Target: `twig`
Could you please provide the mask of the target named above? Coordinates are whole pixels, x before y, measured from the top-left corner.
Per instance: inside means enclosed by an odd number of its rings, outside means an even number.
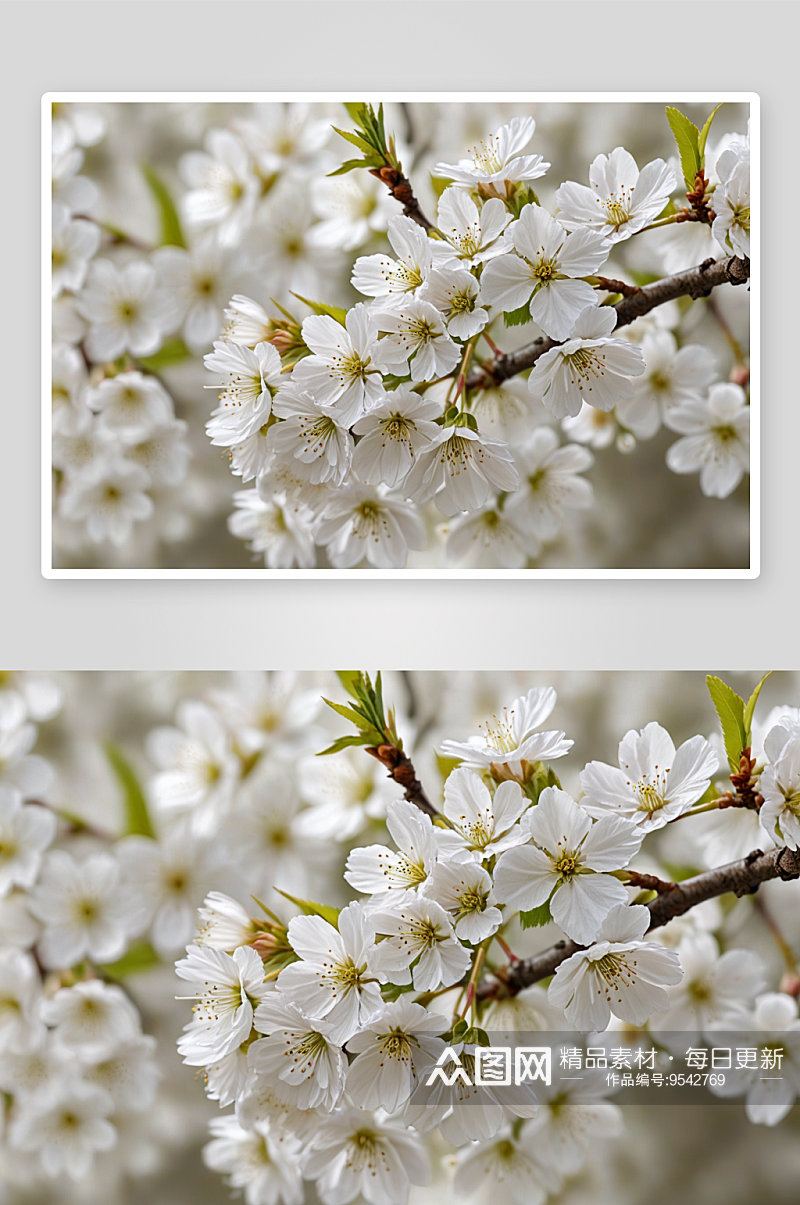
[[[689,878],[674,885],[674,889],[660,894],[647,905],[651,913],[650,930],[660,927],[705,901],[731,892],[740,897],[757,891],[761,883],[778,878],[786,881],[800,878],[800,852],[784,848],[765,852],[756,849],[743,859]],[[571,941],[560,941],[540,954],[512,964],[496,974],[493,981],[484,981],[478,988],[478,998],[488,999],[503,995],[514,995],[522,989],[554,974],[559,965],[572,955],[585,947]]]
[[[387,187],[392,196],[403,205],[403,212],[405,216],[409,217],[426,230],[432,229],[433,225],[424,214],[414,193],[411,183],[403,173],[395,168],[389,165],[379,168],[371,168],[370,173],[382,181]]]
[[[616,329],[629,324],[666,302],[686,296],[696,299],[709,296],[714,288],[725,283],[739,285],[748,282],[750,271],[750,260],[731,257],[717,261],[710,259],[696,267],[642,287],[613,306],[617,314]],[[475,369],[467,379],[466,386],[468,390],[495,386],[533,366],[542,355],[560,344],[549,337],[540,337],[516,351],[498,356]]]
[[[392,745],[382,745],[375,747],[366,747],[365,751],[376,759],[387,769],[389,776],[404,789],[404,798],[415,805],[426,814],[432,817],[439,814],[436,808],[432,805],[416,775],[413,763],[403,751]]]

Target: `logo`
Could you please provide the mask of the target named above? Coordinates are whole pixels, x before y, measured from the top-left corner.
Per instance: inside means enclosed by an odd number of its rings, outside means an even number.
[[[518,1086],[539,1081],[549,1087],[552,1075],[551,1048],[547,1047],[521,1047],[477,1047],[472,1058],[474,1062],[474,1078],[462,1063],[459,1053],[451,1047],[445,1048],[425,1084],[428,1088],[439,1082],[448,1088],[458,1082],[467,1087],[491,1087]]]

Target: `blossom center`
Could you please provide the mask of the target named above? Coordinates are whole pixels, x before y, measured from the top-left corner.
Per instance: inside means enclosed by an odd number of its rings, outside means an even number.
[[[604,207],[606,211],[608,223],[616,229],[630,221],[632,216],[625,204],[613,197],[609,197],[604,203]]]
[[[486,910],[486,897],[476,888],[469,888],[462,892],[459,898],[459,914],[462,916],[472,913],[480,913]]]
[[[636,787],[636,793],[639,800],[639,805],[638,810],[651,814],[659,810],[666,805],[666,801],[656,786],[651,783],[641,780]]]
[[[533,275],[539,280],[541,284],[548,284],[555,278],[557,271],[557,264],[555,260],[540,260],[533,269]]]
[[[784,792],[784,806],[795,816],[800,818],[800,789],[795,789],[787,788]]]
[[[504,709],[503,718],[492,715],[492,721],[484,725],[478,724],[479,731],[482,731],[485,743],[497,752],[504,753],[511,753],[519,746],[513,728],[513,710],[509,713]]]
[[[400,1030],[393,1030],[386,1034],[381,1036],[380,1045],[380,1050],[390,1058],[408,1062],[411,1056],[411,1042],[408,1035]]]
[[[632,987],[636,980],[636,972],[633,968],[637,965],[635,959],[630,965],[622,955],[607,953],[593,964],[611,990],[617,991],[622,987]],[[607,1000],[611,997],[607,995]]]
[[[568,880],[574,877],[579,871],[579,859],[577,854],[573,851],[564,851],[557,859],[553,861],[553,868],[563,880]]]
[[[425,318],[416,318],[409,323],[409,332],[417,343],[421,344],[431,342],[436,336],[437,332],[432,322]]]

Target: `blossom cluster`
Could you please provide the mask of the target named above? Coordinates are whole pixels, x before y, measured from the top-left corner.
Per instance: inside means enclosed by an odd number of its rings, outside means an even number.
[[[775,882],[723,912],[713,899],[651,932],[636,873],[674,877],[676,864],[702,871],[761,849],[796,848],[800,711],[781,706],[753,719],[751,806],[732,806],[717,733],[673,742],[659,723],[626,733],[614,758],[608,755],[631,714],[632,680],[558,678],[559,691],[512,676],[390,675],[386,684],[402,705],[390,714],[432,802],[428,812],[416,807],[378,761],[341,733],[341,713],[322,706],[338,689],[333,675],[3,674],[0,684],[0,1178],[7,1201],[128,1201],[131,1177],[147,1177],[144,1190],[179,1172],[200,1193],[214,1192],[208,1178],[219,1172],[252,1203],[302,1199],[304,1191],[332,1201],[360,1189],[368,1200],[402,1201],[408,1181],[469,1196],[513,1184],[513,1200],[541,1200],[607,1167],[623,1122],[602,1074],[572,1083],[567,1099],[543,1084],[481,1102],[449,1088],[432,1101],[418,1098],[419,1077],[451,1047],[468,1067],[485,1034],[560,1032],[579,1046],[633,1044],[634,1034],[668,1052],[675,1030],[713,1037],[721,1026],[745,1031],[748,1045],[786,1051],[779,1085],[739,1080],[749,1119],[774,1125],[791,1108],[796,1088],[796,975],[781,973],[780,931],[796,960],[796,884]],[[515,993],[498,990],[509,959],[534,956],[560,938],[576,944],[552,975]],[[677,691],[668,714],[686,736],[690,692]],[[521,688],[521,696],[474,730],[490,696],[497,701]],[[573,738],[605,759],[574,763]],[[192,1155],[211,1122],[203,1169]],[[586,712],[604,716],[601,730],[586,728]],[[339,752],[317,756],[332,739]]]
[[[751,1121],[774,1126],[790,1111],[800,1087],[800,1028],[796,974],[771,991],[767,966],[752,949],[721,943],[714,903],[653,930],[638,887],[659,881],[661,838],[678,822],[686,831],[712,819],[722,847],[731,816],[747,818],[749,849],[796,848],[800,709],[779,706],[753,731],[758,807],[726,796],[717,738],[698,734],[677,745],[657,721],[625,734],[615,764],[591,760],[568,792],[557,776],[574,743],[562,730],[542,728],[557,707],[556,692],[547,687],[530,689],[466,740],[440,739],[437,752],[444,771],[441,806],[398,792],[382,809],[387,835],[378,843],[351,837],[340,889],[326,898],[349,898],[341,907],[308,899],[308,879],[281,886],[279,911],[262,895],[248,908],[243,892],[210,892],[199,911],[197,936],[175,967],[196,1006],[177,1045],[186,1064],[205,1069],[209,1096],[235,1109],[213,1121],[205,1161],[243,1192],[248,1205],[301,1202],[307,1180],[325,1205],[363,1198],[372,1205],[404,1205],[412,1188],[433,1182],[444,1142],[456,1192],[467,1197],[502,1182],[520,1204],[559,1192],[584,1164],[591,1143],[621,1133],[621,1116],[603,1076],[589,1075],[556,1092],[536,1084],[482,1094],[446,1078],[432,1096],[419,1097],[424,1073],[452,1057],[469,1066],[492,1032],[562,1031],[593,1043],[612,1041],[622,1025],[669,1049],[675,1031],[691,1031],[713,1042],[715,1030],[744,1027],[756,1043],[782,1048],[785,1074],[772,1083],[755,1076],[737,1082]],[[511,950],[527,928],[545,925],[569,945],[544,986],[509,989],[507,974],[520,959]]]
[[[181,494],[189,459],[185,422],[176,417],[172,398],[157,375],[145,368],[147,358],[157,352],[182,318],[177,288],[167,292],[158,286],[156,266],[139,258],[112,259],[106,251],[116,237],[91,217],[100,204],[99,191],[91,179],[80,174],[86,147],[101,142],[106,128],[101,113],[75,105],[66,116],[55,116],[53,128],[52,280],[53,316],[52,381],[55,521],[59,543],[71,552],[100,550],[113,559],[116,550],[128,544],[142,526],[153,540],[156,511],[161,512],[161,538],[178,538],[183,530]],[[164,248],[160,255],[168,257],[173,249]]]
[[[239,482],[227,526],[267,568],[531,567],[596,504],[589,472],[605,447],[627,453],[665,428],[681,437],[666,450],[666,466],[677,474],[698,474],[703,495],[729,498],[749,470],[748,354],[733,337],[730,373],[688,312],[671,301],[630,325],[617,325],[618,285],[625,289],[710,258],[749,257],[749,135],[725,135],[705,152],[704,196],[692,208],[679,209],[686,187],[675,161],[657,158],[641,167],[623,146],[593,157],[585,183],[551,183],[553,168],[536,149],[537,123],[531,115],[513,116],[455,163],[435,159],[436,143],[417,156],[412,130],[402,156],[436,185],[431,221],[399,206],[375,171],[336,175],[342,144],[337,107],[263,104],[206,131],[202,150],[186,150],[177,164],[174,203],[162,179],[148,175],[169,227],[156,247],[92,215],[109,209],[104,192],[79,172],[84,154],[75,131],[79,106],[64,106],[53,125],[56,541],[73,560],[87,540],[98,557],[127,557],[148,530],[153,543],[187,538],[200,511],[217,507],[216,489],[189,465],[193,412],[179,419],[161,379],[173,360],[203,356],[219,400],[205,426],[212,447],[222,450]],[[534,365],[508,378],[492,370],[503,354],[495,340],[518,342],[545,339]],[[730,332],[723,314],[715,311],[726,340]]]

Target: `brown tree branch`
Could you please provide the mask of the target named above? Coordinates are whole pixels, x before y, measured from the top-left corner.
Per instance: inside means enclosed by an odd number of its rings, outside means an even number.
[[[697,875],[673,885],[672,889],[662,893],[647,905],[651,914],[650,931],[666,924],[702,902],[729,893],[740,897],[757,891],[761,883],[778,878],[785,881],[800,878],[800,851],[783,848],[766,852],[755,850],[741,860]],[[559,965],[573,954],[585,948],[571,941],[560,941],[540,954],[512,963],[481,984],[478,991],[478,998],[486,999],[515,994],[524,988],[554,974]]]
[[[613,307],[617,313],[616,329],[629,324],[666,302],[686,296],[696,299],[708,296],[716,286],[726,283],[737,285],[746,283],[750,274],[750,260],[730,257],[722,260],[709,259],[696,267],[636,289]],[[496,356],[471,372],[466,384],[468,390],[495,386],[533,366],[542,355],[560,344],[549,337],[540,337],[516,351]]]
[[[413,804],[426,814],[432,817],[439,814],[428,798],[421,783],[417,778],[413,764],[406,754],[394,745],[385,744],[375,747],[366,747],[366,752],[375,758],[387,769],[389,776],[404,789],[404,798]]]
[[[402,172],[388,165],[381,168],[374,168],[369,171],[385,184],[393,198],[400,202],[403,206],[403,214],[413,220],[425,230],[431,229],[433,225],[424,214],[414,193],[412,185],[408,179]]]

